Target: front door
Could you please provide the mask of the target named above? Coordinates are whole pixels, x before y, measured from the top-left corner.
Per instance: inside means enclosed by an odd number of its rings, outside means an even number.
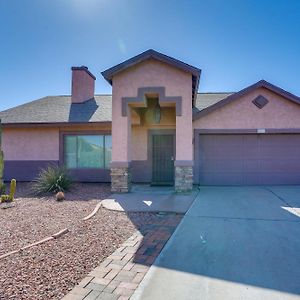
[[[173,185],[174,181],[174,135],[170,134],[166,135],[152,135],[152,159],[153,163],[152,168],[152,185]]]

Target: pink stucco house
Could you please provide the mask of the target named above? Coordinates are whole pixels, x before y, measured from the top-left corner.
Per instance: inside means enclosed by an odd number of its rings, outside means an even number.
[[[22,181],[33,180],[39,169],[51,163],[66,165],[77,181],[104,182],[111,182],[112,192],[129,192],[131,182],[140,182],[161,185],[174,185],[176,191],[186,192],[191,190],[193,183],[205,185],[253,185],[276,184],[300,184],[300,98],[263,80],[235,93],[198,93],[201,70],[185,63],[150,49],[101,73],[112,86],[112,95],[94,95],[95,76],[85,67],[72,67],[72,94],[67,96],[50,96],[4,111],[0,113],[3,125],[3,133],[2,144],[5,156],[5,179],[13,177]]]

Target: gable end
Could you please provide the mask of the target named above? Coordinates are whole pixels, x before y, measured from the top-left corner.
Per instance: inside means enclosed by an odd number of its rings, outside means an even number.
[[[247,87],[236,93],[231,95],[224,99],[205,109],[194,114],[193,119],[194,120],[196,120],[208,114],[209,113],[214,111],[238,99],[247,94],[259,88],[265,88],[279,95],[288,100],[294,102],[292,103],[300,104],[300,97],[299,97],[284,90],[264,80],[261,80],[256,83],[248,87]]]

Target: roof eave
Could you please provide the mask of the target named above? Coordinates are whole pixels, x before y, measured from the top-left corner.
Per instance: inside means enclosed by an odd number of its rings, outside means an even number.
[[[1,123],[1,125],[5,128],[12,128],[31,127],[49,127],[68,126],[86,126],[99,124],[104,125],[111,125],[112,121],[94,121],[92,122],[42,122],[35,122],[37,123],[31,122],[22,122],[12,123],[14,122],[8,123]]]
[[[192,99],[192,107],[195,107],[195,104],[197,97],[199,85],[200,81],[201,71],[200,69],[197,77],[195,77],[195,85],[192,89],[192,94],[193,92]]]
[[[166,63],[184,71],[192,74],[195,79],[195,86],[193,89],[193,105],[196,98],[198,89],[200,75],[202,70],[198,68],[185,63],[181,61],[158,52],[152,49],[150,49],[121,63],[106,70],[101,73],[108,83],[112,85],[112,78],[117,74],[135,65],[144,61],[152,58],[162,62]]]
[[[166,55],[158,52],[152,49],[150,49],[129,59],[108,69],[104,70],[106,71],[101,72],[102,76],[108,81],[111,81],[113,76],[118,73],[124,71],[124,70],[133,66],[148,59],[153,58],[166,63],[174,66],[178,68],[186,71],[192,73],[192,74],[197,76],[201,70],[198,68],[185,63],[181,61]]]

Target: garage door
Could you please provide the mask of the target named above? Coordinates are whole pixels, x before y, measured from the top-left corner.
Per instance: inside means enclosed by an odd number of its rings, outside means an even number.
[[[199,148],[199,180],[201,185],[254,185],[277,184],[300,184],[300,134],[294,134],[240,135],[227,135],[200,135],[199,139],[200,143]]]

